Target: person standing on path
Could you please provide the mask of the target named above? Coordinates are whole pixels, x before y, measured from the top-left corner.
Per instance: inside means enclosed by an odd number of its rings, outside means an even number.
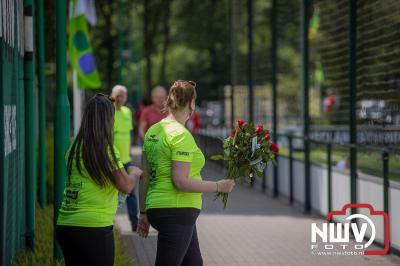
[[[151,100],[150,97],[144,97],[139,103],[136,109],[134,116],[134,121],[138,126],[140,123],[140,119],[142,112],[145,108],[151,104]],[[143,141],[142,137],[139,136],[139,126],[135,127],[134,126],[134,131],[135,139],[136,143],[141,147],[143,145]]]
[[[125,106],[127,99],[127,88],[121,85],[115,85],[112,90],[112,96],[115,100],[115,121],[113,130],[114,144],[119,151],[121,156],[121,160],[126,170],[132,163],[130,152],[131,152],[131,132],[133,128],[132,117],[132,113],[129,107]],[[136,232],[138,221],[138,209],[137,198],[133,189],[128,195],[126,199],[127,206],[129,218],[131,223],[132,231]],[[124,196],[120,196],[120,204],[122,204],[124,200]]]
[[[114,266],[114,250],[113,221],[116,213],[118,201],[118,192],[129,193],[134,188],[137,178],[143,173],[138,167],[129,166],[127,172],[123,167],[118,150],[113,144],[113,129],[115,108],[113,104],[114,99],[102,94],[98,94],[89,100],[85,109],[79,131],[66,155],[67,180],[65,186],[63,201],[60,208],[55,230],[57,240],[62,250],[66,266],[87,265],[97,265]]]
[[[185,123],[191,116],[195,107],[196,91],[194,82],[178,80],[171,87],[166,103],[166,107],[169,112],[168,116],[164,119],[150,127],[145,136],[143,150],[143,173],[140,183],[140,214],[138,232],[140,236],[147,237],[150,223],[158,232],[156,265],[171,266],[189,265],[194,266],[203,265],[202,257],[199,246],[196,227],[196,221],[202,207],[202,193],[209,192],[230,192],[235,184],[233,180],[203,181],[200,172],[205,163],[205,158],[202,152],[198,147],[192,135],[185,127]]]
[[[194,135],[196,135],[201,126],[200,119],[200,114],[199,116],[198,112],[194,111],[190,119],[186,122],[186,126],[190,132]]]
[[[151,96],[152,104],[144,108],[140,117],[139,122],[139,135],[142,140],[144,139],[144,135],[151,126],[158,122],[162,119],[166,117],[167,115],[164,109],[164,104],[166,99],[167,93],[164,87],[158,86],[152,89]]]

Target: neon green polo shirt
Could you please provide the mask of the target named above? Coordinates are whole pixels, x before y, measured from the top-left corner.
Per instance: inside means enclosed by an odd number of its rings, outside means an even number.
[[[132,114],[130,109],[126,106],[122,106],[119,110],[117,108],[115,111],[115,119],[113,132],[114,140],[114,144],[120,152],[121,158],[121,163],[125,164],[131,161],[130,153],[131,141],[131,130],[133,129],[132,122]]]
[[[64,193],[63,201],[59,210],[57,225],[79,226],[86,227],[103,227],[112,225],[116,213],[118,202],[118,190],[110,183],[106,187],[102,188],[92,180],[84,167],[83,161],[81,161],[82,170],[82,174],[79,173],[76,167],[76,162],[74,158],[71,171],[70,182],[67,177]],[[119,158],[119,151],[114,147],[117,160],[115,169],[119,169],[123,168],[123,165]],[[66,160],[67,162],[68,155],[66,155]]]
[[[150,127],[145,136],[144,141],[143,151],[148,162],[150,177],[149,187],[146,200],[146,209],[157,208],[172,208],[191,207],[201,209],[202,205],[202,193],[190,193],[179,191],[174,186],[171,174],[171,169],[172,161],[190,162],[189,178],[200,180],[202,179],[200,172],[204,165],[205,161],[204,155],[198,147],[191,133],[181,124],[174,120],[164,119]]]

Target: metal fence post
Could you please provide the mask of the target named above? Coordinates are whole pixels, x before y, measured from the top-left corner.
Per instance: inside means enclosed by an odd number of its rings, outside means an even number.
[[[234,127],[235,114],[234,111],[234,99],[235,101],[234,92],[237,81],[236,74],[236,55],[237,57],[236,50],[236,0],[231,0],[229,1],[230,11],[230,24],[231,52],[231,127]]]
[[[328,214],[332,209],[332,161],[331,157],[332,153],[332,144],[328,142],[327,147],[327,188],[328,206]]]
[[[119,56],[118,77],[118,81],[121,85],[125,83],[125,81],[123,78],[123,71],[125,63],[124,58],[125,39],[124,36],[126,32],[125,31],[125,26],[123,26],[124,18],[123,10],[124,8],[124,0],[119,0],[118,3],[119,24],[118,37],[118,48]]]
[[[7,197],[5,196],[6,186],[5,181],[6,183],[7,178],[3,177],[0,181],[0,200],[1,198],[0,207],[0,265],[5,264],[6,258],[6,240],[5,236],[6,234],[5,230],[6,226],[5,227],[6,221],[6,214],[5,212],[7,204]],[[3,87],[3,39],[1,35],[0,42],[0,86]],[[3,152],[0,156],[0,171],[1,175],[4,175],[4,169],[6,164],[5,161],[5,156]],[[0,103],[2,107],[0,110],[0,117],[4,118],[4,95],[3,91],[0,95]],[[0,151],[4,151],[5,146],[4,141],[0,141]],[[4,127],[4,123],[0,123],[0,131],[3,138]],[[0,0],[0,7],[3,8],[3,4]]]
[[[288,135],[289,156],[289,198],[290,204],[293,204],[294,200],[293,189],[293,137],[292,135]]]
[[[247,20],[248,32],[248,98],[249,104],[248,109],[249,113],[249,117],[248,117],[250,122],[253,122],[254,116],[253,111],[254,113],[253,102],[253,49],[253,0],[247,0],[247,15],[248,22]]]
[[[311,192],[310,163],[310,154],[309,131],[309,75],[309,69],[308,65],[309,61],[309,45],[308,40],[309,18],[309,0],[302,0],[301,5],[301,58],[302,80],[301,84],[303,97],[303,106],[302,110],[303,114],[303,126],[304,148],[304,164],[305,186],[305,200],[304,211],[308,214],[311,210]]]
[[[350,191],[351,203],[357,203],[357,149],[355,145],[357,143],[356,108],[356,92],[357,88],[356,63],[356,51],[357,47],[356,43],[357,23],[357,0],[352,0],[348,3],[350,4],[349,11],[349,77],[349,119],[350,149]],[[356,213],[356,210],[352,207],[351,212],[352,214]]]
[[[272,133],[273,142],[277,143],[278,139],[277,124],[277,15],[278,9],[277,4],[277,0],[272,0],[271,17],[271,74],[272,96],[272,115],[273,113],[272,127],[273,135]],[[279,189],[278,166],[274,165],[273,170],[274,182],[273,195],[275,198],[279,196]]]
[[[383,183],[384,203],[384,210],[388,215],[389,213],[389,190],[390,186],[389,181],[389,153],[386,151],[385,150],[382,154],[383,170]],[[391,247],[390,236],[389,238],[389,249],[388,253],[390,253]],[[390,233],[390,228],[385,228],[385,230],[389,230]],[[390,225],[390,221],[389,222],[389,227]],[[390,215],[389,218],[390,219]]]
[[[47,203],[47,193],[46,182],[47,178],[46,169],[46,98],[45,75],[45,50],[44,5],[44,0],[36,0],[36,9],[37,13],[36,18],[36,40],[37,48],[36,46],[37,69],[38,90],[39,118],[39,177],[40,181],[39,182],[40,186],[39,191],[39,202],[42,209],[46,207]]]
[[[63,196],[63,192],[66,178],[66,166],[64,160],[64,156],[68,148],[70,137],[70,108],[67,91],[67,62],[66,58],[67,50],[66,46],[67,42],[66,22],[67,16],[67,4],[66,0],[58,0],[56,3],[56,89],[56,98],[54,123],[55,127],[54,142],[54,224],[55,226],[58,215],[58,210],[61,204]],[[62,258],[62,253],[54,236],[54,257],[58,260]]]
[[[33,15],[34,8],[32,0],[24,0],[24,10],[25,42],[24,65],[24,78],[25,100],[25,142],[26,148],[25,153],[26,167],[25,169],[26,183],[26,247],[31,250],[35,249],[34,248],[35,211],[36,177],[36,158],[35,135],[35,101],[34,92],[35,88],[34,83],[34,48],[33,39],[34,34]]]

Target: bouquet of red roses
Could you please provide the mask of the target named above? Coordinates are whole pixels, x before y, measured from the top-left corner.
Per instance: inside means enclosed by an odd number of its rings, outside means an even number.
[[[226,161],[227,169],[227,176],[226,178],[235,180],[242,177],[247,183],[251,183],[256,176],[261,176],[269,161],[273,161],[275,164],[275,157],[279,150],[278,146],[270,141],[270,133],[268,130],[264,129],[262,123],[255,126],[252,122],[247,123],[243,120],[238,120],[237,125],[232,131],[231,135],[224,139],[223,140],[223,155],[215,155],[211,156],[211,159],[216,160],[222,160]],[[221,197],[224,204],[224,208],[226,208],[228,196],[228,193],[217,192],[214,200]]]

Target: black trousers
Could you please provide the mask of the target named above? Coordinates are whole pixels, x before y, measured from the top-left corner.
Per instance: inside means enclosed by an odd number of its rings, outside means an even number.
[[[158,232],[157,250],[155,266],[199,266],[203,265],[203,262],[199,246],[196,227],[196,221],[199,214],[200,210],[193,208],[159,208],[147,210],[148,219],[150,223]]]
[[[66,226],[56,225],[56,238],[63,252],[65,263],[66,266],[82,266],[86,265],[101,266],[114,266],[114,257],[115,251],[113,231],[113,226],[101,227],[84,227]]]

